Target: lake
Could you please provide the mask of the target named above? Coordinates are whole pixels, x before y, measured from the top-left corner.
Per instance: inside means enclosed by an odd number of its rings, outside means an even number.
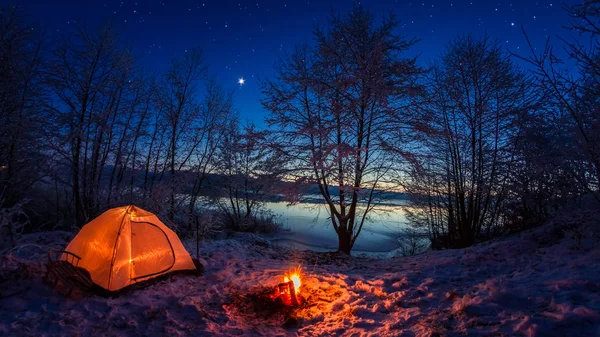
[[[289,206],[286,202],[269,202],[264,206],[278,216],[279,221],[283,226],[285,231],[267,236],[273,243],[290,246],[301,249],[308,249],[318,251],[337,251],[338,240],[329,218],[327,204],[311,203],[301,203]],[[369,215],[353,249],[353,253],[387,253],[399,247],[396,238],[400,229],[406,225],[405,211],[407,200],[386,200],[385,204],[379,205]]]

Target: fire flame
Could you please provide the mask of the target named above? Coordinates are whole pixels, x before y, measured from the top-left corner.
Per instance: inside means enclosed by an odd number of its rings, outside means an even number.
[[[290,277],[286,276],[285,278],[284,276],[284,282],[289,282],[290,280],[290,278],[293,282],[296,293],[299,293],[299,288],[301,284],[300,278],[298,274],[294,273],[295,274],[290,275]]]
[[[284,276],[284,282],[289,282],[290,280],[293,281],[294,287],[294,289],[297,295],[300,292],[299,289],[301,285],[301,276],[300,278],[301,271],[299,267],[293,271]]]

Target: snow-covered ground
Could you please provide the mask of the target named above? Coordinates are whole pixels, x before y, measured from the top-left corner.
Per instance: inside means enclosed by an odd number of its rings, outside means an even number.
[[[14,254],[22,258],[4,257],[0,261],[0,335],[22,336],[147,336],[222,335],[267,336],[464,336],[600,336],[600,251],[598,236],[587,234],[579,241],[578,230],[566,230],[555,224],[466,249],[426,253],[415,257],[378,260],[362,258],[342,259],[331,254],[309,252],[274,246],[258,237],[242,234],[226,240],[205,242],[200,253],[207,270],[204,276],[179,276],[113,299],[93,296],[65,300],[41,281],[42,267],[31,260],[37,247],[29,246]],[[304,269],[301,293],[306,299],[305,306],[286,315],[280,313],[270,314],[255,308],[249,296],[265,286],[273,286],[281,281],[284,272],[299,265]],[[37,245],[61,247],[69,237],[66,233],[32,236],[29,241]]]

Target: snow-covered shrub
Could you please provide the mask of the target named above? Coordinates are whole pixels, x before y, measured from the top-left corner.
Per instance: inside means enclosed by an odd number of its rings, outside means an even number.
[[[413,256],[424,252],[429,249],[430,245],[430,241],[427,233],[417,228],[411,226],[400,229],[396,236],[402,256]]]
[[[593,244],[596,240],[600,233],[600,222],[597,217],[598,210],[583,210],[576,213],[572,213],[555,219],[557,228],[560,232],[560,236],[571,240],[571,247],[575,249],[579,249],[589,245],[588,243]]]
[[[569,240],[570,247],[574,249],[589,248],[594,246],[596,241],[600,238],[600,221],[597,216],[600,212],[600,206],[592,195],[587,195],[572,201],[561,208],[560,212],[556,212],[552,215],[548,225],[549,232],[538,239],[539,243],[545,247],[551,246],[559,243],[564,240]]]
[[[232,216],[229,214],[223,214],[225,228],[230,231],[239,232],[264,233],[272,233],[280,231],[282,227],[278,221],[276,215],[268,211],[261,211],[256,214],[252,214],[246,217],[237,218]]]
[[[27,203],[26,199],[10,207],[0,208],[0,253],[9,250],[17,245],[26,225],[28,224],[29,220],[22,207]]]
[[[223,218],[216,212],[209,210],[205,210],[200,213],[193,215],[194,232],[196,240],[204,240],[208,238],[212,238],[224,230]]]

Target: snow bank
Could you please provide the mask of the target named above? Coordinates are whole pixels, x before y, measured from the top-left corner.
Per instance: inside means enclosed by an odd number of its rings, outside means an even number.
[[[600,248],[553,225],[529,232],[462,250],[431,252],[416,257],[379,260],[364,258],[344,259],[328,253],[318,253],[274,246],[262,238],[251,235],[239,235],[227,240],[203,243],[201,257],[207,269],[203,277],[179,276],[113,299],[91,296],[75,299],[65,299],[46,286],[35,271],[23,274],[21,279],[4,280],[0,289],[0,335],[72,336],[105,335],[136,336],[142,335],[291,336],[464,336],[600,336]],[[292,325],[281,314],[264,315],[243,304],[251,293],[262,287],[277,285],[285,271],[302,264],[304,274],[301,292],[309,305],[293,312]],[[5,266],[26,262],[31,253],[19,257],[4,258]]]

